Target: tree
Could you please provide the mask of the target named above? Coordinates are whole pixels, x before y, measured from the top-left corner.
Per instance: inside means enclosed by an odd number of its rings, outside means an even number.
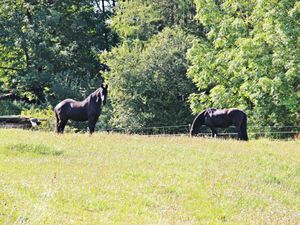
[[[120,35],[121,44],[108,53],[102,55],[110,70],[105,76],[105,80],[110,83],[110,98],[112,109],[112,117],[110,121],[112,126],[131,129],[138,127],[185,124],[189,123],[191,114],[187,102],[187,96],[194,91],[194,86],[186,75],[187,64],[186,57],[187,49],[191,47],[191,42],[192,38],[189,34],[202,29],[192,20],[195,13],[195,6],[191,0],[177,1],[145,1],[136,0],[132,1],[125,1],[119,2],[119,6],[114,17],[112,17],[112,28]]]
[[[110,99],[113,110],[113,115],[111,119],[111,124],[116,127],[120,127],[130,129],[138,127],[187,124],[191,119],[191,114],[186,100],[189,94],[193,91],[194,87],[189,79],[186,78],[187,61],[185,55],[187,50],[190,46],[191,40],[191,36],[187,36],[182,30],[165,28],[160,34],[154,36],[147,44],[142,45],[129,46],[126,42],[118,48],[114,48],[111,53],[108,53],[104,56],[106,64],[112,69],[105,76],[106,81],[110,84]]]
[[[43,103],[52,104],[57,103],[57,99],[68,97],[82,98],[93,89],[100,85],[101,79],[99,72],[107,68],[98,59],[98,54],[104,50],[109,50],[116,40],[114,33],[111,32],[106,22],[112,13],[111,11],[105,11],[96,7],[98,1],[90,0],[73,0],[61,1],[39,0],[18,0],[16,1],[6,1],[0,5],[0,75],[2,90],[13,91],[15,95],[30,102],[41,104]]]
[[[202,0],[196,0],[197,10],[197,19],[203,24],[206,31],[206,38],[197,40],[189,52],[189,58],[192,64],[188,73],[198,87],[198,92],[191,95],[190,100],[193,111],[198,112],[207,107],[238,107],[246,110],[250,116],[250,121],[264,125],[292,125],[299,124],[299,112],[300,95],[299,84],[300,78],[299,67],[300,61],[299,57],[300,49],[299,36],[300,32],[299,19],[300,5],[298,1],[259,1],[229,0],[224,1]]]
[[[188,33],[202,33],[202,26],[194,20],[195,13],[195,5],[192,0],[160,0],[146,1],[135,0],[131,1],[127,1],[119,2],[119,7],[115,15],[112,19],[112,26],[124,40],[131,42],[136,41],[147,41],[148,39],[162,31],[165,27],[179,26]]]

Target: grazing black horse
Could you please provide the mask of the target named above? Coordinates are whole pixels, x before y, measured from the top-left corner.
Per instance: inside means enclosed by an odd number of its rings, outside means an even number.
[[[235,126],[238,133],[238,139],[247,141],[248,140],[247,129],[247,115],[242,111],[238,109],[225,109],[219,110],[212,108],[205,110],[197,115],[193,122],[190,130],[190,134],[191,136],[195,136],[199,131],[201,126],[204,125],[208,126],[212,131],[212,135],[213,137],[217,135],[216,127],[217,128],[225,128],[230,126],[233,125]]]
[[[101,112],[101,104],[105,105],[107,97],[108,91],[108,85],[100,85],[102,86],[88,96],[85,100],[81,101],[76,101],[72,99],[66,99],[61,102],[55,107],[54,111],[57,119],[56,130],[57,133],[63,133],[66,124],[68,120],[81,121],[88,121],[89,131],[90,133],[94,133],[95,125]]]

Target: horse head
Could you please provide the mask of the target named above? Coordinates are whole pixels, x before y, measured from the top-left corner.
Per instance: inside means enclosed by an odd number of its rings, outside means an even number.
[[[103,104],[104,106],[106,103],[108,92],[108,85],[103,85],[102,83],[101,88],[101,90],[99,94],[100,94],[99,98],[100,97]]]
[[[203,111],[197,115],[192,124],[190,128],[190,136],[195,136],[198,132],[199,134],[200,128],[203,124],[204,126],[205,117],[207,113],[205,109],[204,111]]]

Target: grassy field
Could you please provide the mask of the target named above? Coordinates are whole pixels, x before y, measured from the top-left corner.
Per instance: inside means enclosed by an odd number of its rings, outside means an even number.
[[[91,136],[84,134],[67,134],[59,136],[53,133],[36,132],[17,130],[0,130],[0,224],[300,224],[300,141],[274,141],[265,139],[242,142],[231,140],[217,140],[183,137],[156,137],[98,134]]]

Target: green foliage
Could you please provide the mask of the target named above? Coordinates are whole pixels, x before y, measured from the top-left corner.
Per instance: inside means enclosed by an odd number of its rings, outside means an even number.
[[[175,25],[175,26],[179,26],[183,29],[188,32],[195,33],[199,35],[202,31],[202,26],[199,24],[194,19],[195,14],[196,16],[196,7],[193,0],[151,0],[153,1],[148,1],[153,4],[154,10],[156,10],[160,16],[160,19],[161,23],[164,27],[166,26],[171,27]]]
[[[121,37],[130,43],[136,41],[145,41],[157,34],[167,27],[179,26],[187,32],[192,33],[202,32],[201,27],[194,19],[195,13],[195,6],[192,0],[161,0],[145,1],[136,0],[132,1],[124,1],[119,3],[120,7],[116,11],[116,15],[112,19],[112,26],[118,33]]]
[[[35,118],[42,119],[42,121],[40,125],[39,125],[37,129],[47,131],[54,131],[55,129],[55,124],[56,122],[54,113],[52,107],[49,106],[49,107],[42,109],[34,107],[29,108],[31,109],[26,109],[22,110],[21,115],[23,115],[31,118]]]
[[[252,123],[263,125],[299,125],[300,83],[299,59],[300,51],[299,1],[252,1],[236,0],[218,1],[196,0],[197,10],[197,19],[205,26],[206,34],[206,39],[195,41],[193,46],[188,55],[192,64],[188,73],[198,87],[199,93],[192,95],[190,99],[193,111],[197,112],[207,107],[238,107],[245,110],[250,115]]]
[[[105,75],[106,80],[110,85],[110,99],[112,106],[113,112],[111,121],[114,126],[126,128],[166,125],[173,125],[184,124],[190,121],[190,112],[186,100],[187,96],[192,92],[193,86],[190,80],[186,78],[186,74],[187,62],[185,56],[187,49],[190,47],[191,37],[187,35],[180,29],[166,29],[159,34],[155,36],[147,43],[142,46],[137,43],[131,47],[125,43],[104,56],[106,63],[112,70]]]
[[[36,1],[19,0],[17,1],[6,1],[0,5],[0,79],[3,92],[8,91],[12,91],[21,98],[26,98],[29,102],[53,104],[57,103],[57,99],[60,99],[66,96],[78,98],[82,97],[100,85],[101,79],[98,72],[105,69],[104,65],[98,59],[97,54],[101,51],[109,49],[112,44],[115,43],[114,36],[107,24],[106,21],[111,15],[111,11],[104,11],[95,6],[95,1],[91,0],[49,1],[40,0]]]
[[[22,102],[13,101],[9,100],[0,100],[0,115],[19,115],[22,110],[23,107],[25,107],[25,104]]]
[[[194,113],[208,107],[222,108],[229,107],[237,107],[245,110],[250,117],[249,122],[258,125],[299,125],[300,117],[300,68],[300,27],[300,3],[296,0],[267,0],[263,1],[247,0],[144,0],[119,1],[111,0],[69,0],[65,1],[27,0],[5,1],[0,4],[0,98],[10,92],[18,102],[0,102],[0,114],[16,114],[29,108],[28,103],[40,108],[55,104],[66,98],[83,99],[100,85],[104,75],[110,84],[110,92],[111,101],[97,126],[102,129],[107,129],[110,125],[127,128],[191,123],[186,99],[188,94],[190,107]],[[86,125],[72,124],[70,126],[85,129]],[[186,60],[187,50],[190,66]]]
[[[143,41],[147,40],[154,34],[158,33],[160,28],[160,20],[158,12],[154,10],[153,5],[151,4],[143,3],[140,1],[127,1],[123,2],[120,2],[120,8],[116,11],[116,15],[112,18],[112,26],[118,33],[122,37],[128,40],[133,40],[137,39]]]
[[[136,0],[120,2],[120,7],[116,10],[116,14],[112,19],[112,27],[117,31],[121,38],[122,42],[118,47],[113,48],[111,52],[103,54],[102,58],[111,70],[104,75],[106,80],[110,85],[110,97],[112,109],[112,117],[110,120],[111,126],[129,129],[138,127],[185,124],[191,121],[191,114],[186,100],[188,95],[193,92],[194,87],[189,78],[185,76],[187,67],[186,52],[191,46],[192,37],[186,34],[199,29],[192,17],[195,15],[195,6],[191,0],[177,1],[144,1]]]

